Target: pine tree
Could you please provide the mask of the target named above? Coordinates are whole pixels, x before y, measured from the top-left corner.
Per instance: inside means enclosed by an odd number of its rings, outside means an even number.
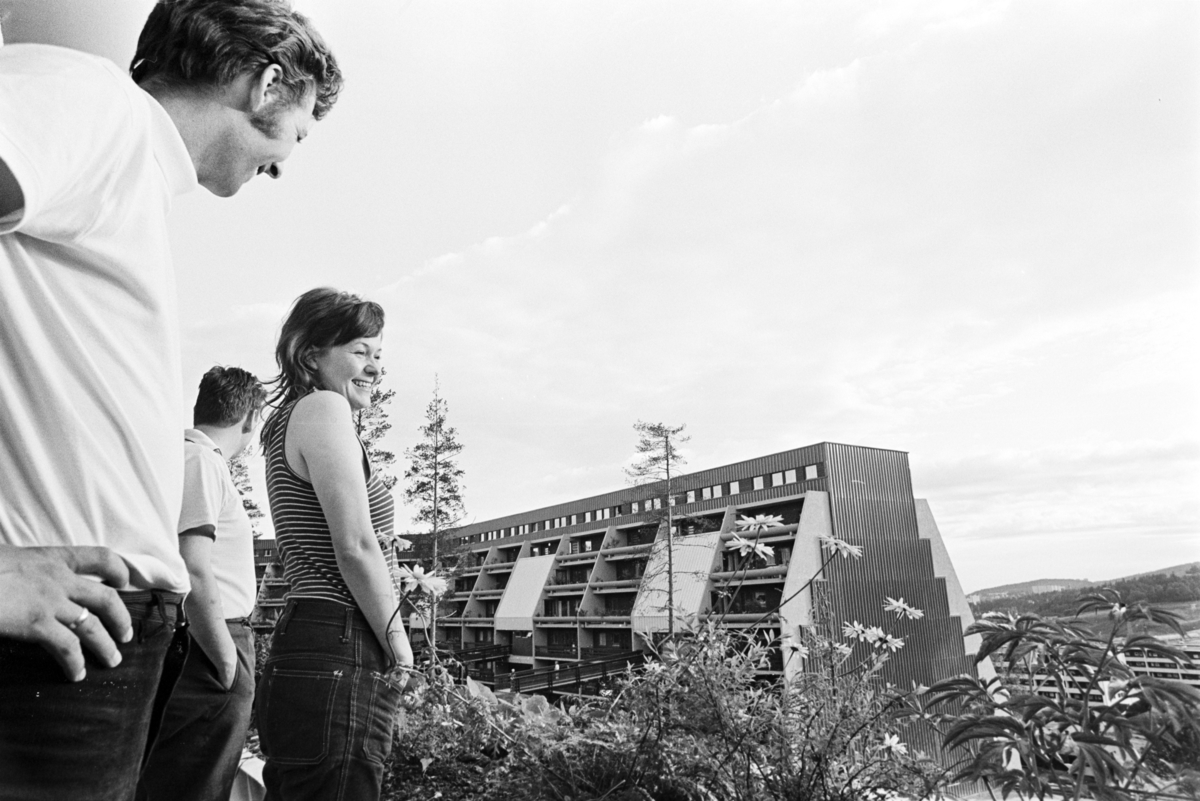
[[[393,427],[389,421],[387,408],[394,396],[394,389],[383,390],[383,380],[386,376],[386,369],[380,373],[380,379],[372,389],[370,405],[355,414],[356,430],[364,445],[370,462],[389,491],[397,484],[398,478],[391,472],[397,458],[393,452],[382,447],[383,436]]]
[[[457,440],[457,431],[446,424],[449,404],[439,395],[439,388],[435,381],[434,397],[425,410],[426,423],[419,427],[422,441],[404,452],[410,463],[404,475],[407,485],[404,495],[406,502],[416,506],[415,523],[429,527],[433,570],[440,566],[440,540],[465,514],[460,483],[464,472],[457,465],[457,459],[463,447]]]
[[[660,485],[654,488],[656,497],[661,497],[661,507],[666,510],[667,536],[668,634],[668,638],[673,638],[675,626],[674,581],[674,526],[672,480],[686,461],[677,448],[691,439],[681,434],[687,425],[671,426],[661,423],[652,424],[639,421],[633,427],[640,437],[635,450],[641,459],[625,471],[630,481],[635,485],[652,483]]]
[[[252,497],[252,484],[249,471],[249,462],[254,453],[254,446],[251,445],[229,463],[233,484],[241,496],[243,506],[250,520],[254,537],[257,538],[261,536],[260,520],[264,517],[264,513]]]

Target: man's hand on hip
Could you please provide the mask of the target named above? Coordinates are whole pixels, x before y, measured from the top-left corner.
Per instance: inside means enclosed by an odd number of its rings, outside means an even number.
[[[57,660],[70,680],[79,681],[85,677],[84,646],[108,667],[115,667],[121,660],[115,641],[127,642],[133,637],[130,617],[117,592],[109,585],[124,586],[130,578],[124,562],[109,549],[97,546],[28,547],[0,546],[0,635],[39,644]],[[86,576],[99,577],[102,583]]]

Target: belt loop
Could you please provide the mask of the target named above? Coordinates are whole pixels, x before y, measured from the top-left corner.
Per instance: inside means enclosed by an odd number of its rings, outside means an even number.
[[[345,611],[345,624],[344,631],[341,641],[344,645],[345,644],[351,641],[353,626],[355,609],[347,607]]]
[[[288,601],[283,612],[277,622],[275,628],[275,635],[280,636],[285,634],[287,626],[291,618],[296,606],[296,602],[294,601]]]

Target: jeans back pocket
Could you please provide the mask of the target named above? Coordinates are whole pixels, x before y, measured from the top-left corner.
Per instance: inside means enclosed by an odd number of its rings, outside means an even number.
[[[269,663],[264,673],[258,715],[261,747],[266,757],[280,764],[311,765],[323,761],[329,752],[335,700],[343,674],[342,670],[324,671],[286,669]]]

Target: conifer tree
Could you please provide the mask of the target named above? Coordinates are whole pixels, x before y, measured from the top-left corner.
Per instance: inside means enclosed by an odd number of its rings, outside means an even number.
[[[419,525],[428,526],[432,553],[432,569],[440,567],[441,554],[440,543],[442,538],[465,514],[461,489],[462,469],[458,467],[457,460],[463,446],[457,441],[457,430],[447,425],[448,403],[441,395],[436,381],[434,394],[425,411],[425,424],[419,427],[421,442],[404,452],[409,464],[404,477],[407,484],[404,495],[405,501],[417,507],[413,521]]]
[[[668,633],[668,637],[673,638],[675,626],[674,591],[674,526],[672,481],[686,460],[678,451],[679,446],[690,440],[689,436],[681,435],[687,425],[671,426],[661,423],[650,424],[639,420],[633,427],[640,437],[635,450],[641,459],[625,471],[633,485],[655,483],[655,496],[661,498],[661,507],[666,510],[667,532]]]
[[[254,538],[261,537],[260,521],[264,517],[264,513],[252,496],[252,484],[249,472],[249,462],[254,453],[254,446],[250,445],[229,463],[232,481],[241,496],[243,506],[250,520]]]
[[[373,469],[377,471],[386,488],[390,491],[399,480],[392,472],[396,457],[393,452],[384,448],[382,444],[383,437],[392,427],[388,419],[388,407],[395,394],[392,389],[383,390],[383,381],[386,376],[386,370],[382,370],[378,381],[372,389],[369,406],[355,414],[356,430],[365,447]]]

